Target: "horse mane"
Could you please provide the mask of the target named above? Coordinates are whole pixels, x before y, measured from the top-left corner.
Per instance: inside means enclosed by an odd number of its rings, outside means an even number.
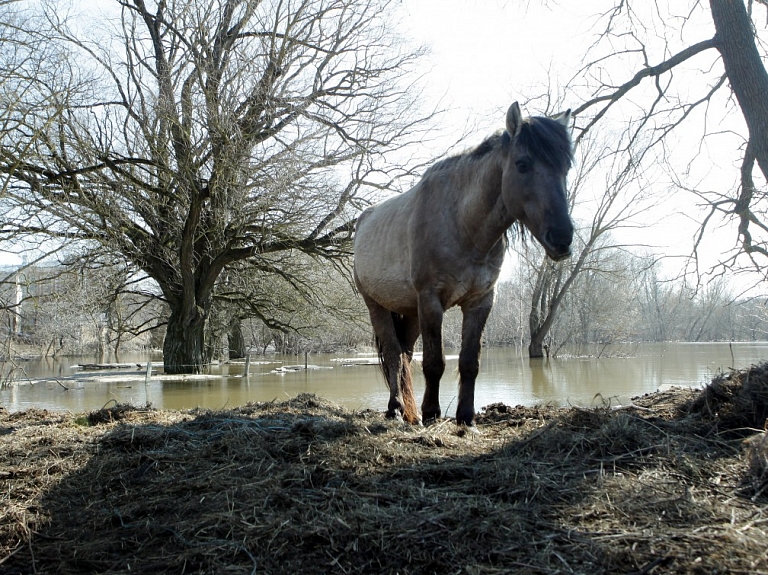
[[[538,116],[526,118],[516,139],[515,144],[524,148],[534,157],[544,162],[556,170],[565,172],[570,168],[573,161],[573,152],[571,140],[567,129],[558,121],[544,117]],[[469,150],[449,157],[435,163],[425,172],[424,176],[452,168],[457,168],[459,164],[470,163],[488,156],[494,150],[508,146],[511,140],[507,131],[500,131],[488,137],[477,146]]]
[[[560,122],[546,117],[537,116],[524,119],[521,129],[515,141],[516,145],[521,147],[535,158],[564,173],[570,168],[573,162],[573,150],[569,132]],[[513,143],[507,130],[502,130],[491,135],[474,148],[446,158],[435,163],[425,171],[422,179],[427,180],[453,171],[453,176],[466,179],[473,177],[475,164],[487,157],[497,149],[505,149]],[[516,238],[526,241],[526,228],[518,221],[504,233],[506,242]]]
[[[573,148],[568,130],[558,121],[544,117],[532,117],[526,119],[523,123],[519,134],[516,139],[516,144],[526,149],[530,154],[539,159],[558,171],[565,172],[571,167],[573,160]]]
[[[439,172],[449,169],[455,169],[461,164],[465,162],[479,159],[485,156],[502,145],[503,132],[497,132],[487,138],[476,147],[452,156],[443,159],[435,163],[425,171],[424,177]]]

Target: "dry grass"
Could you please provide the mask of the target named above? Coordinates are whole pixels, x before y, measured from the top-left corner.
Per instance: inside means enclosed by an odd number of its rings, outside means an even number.
[[[478,419],[479,435],[460,432],[450,420],[420,429],[387,421],[375,411],[352,412],[307,394],[285,403],[252,404],[228,412],[174,412],[118,406],[78,417],[37,411],[13,414],[0,410],[0,573],[467,573],[768,573],[768,503],[764,433],[768,365],[718,378],[705,391],[678,390],[636,398],[634,408],[612,409],[489,406]]]

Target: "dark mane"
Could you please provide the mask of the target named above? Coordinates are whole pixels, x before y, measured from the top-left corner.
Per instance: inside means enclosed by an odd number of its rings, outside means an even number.
[[[564,172],[571,167],[573,160],[573,154],[571,140],[566,128],[560,122],[544,117],[532,117],[525,119],[515,143],[526,150],[536,158],[544,162],[557,171]],[[477,160],[484,157],[497,148],[509,145],[509,135],[505,131],[491,135],[473,149],[464,152],[444,159],[435,163],[426,171],[425,175],[454,167],[463,160]]]
[[[471,158],[481,158],[503,144],[504,137],[503,136],[503,131],[490,136],[487,138],[473,150],[468,151],[465,155]]]
[[[493,150],[503,145],[503,133],[500,132],[492,135],[487,138],[475,148],[444,159],[437,162],[427,169],[424,175],[454,167],[458,163],[462,160],[467,159],[473,160],[482,158]]]
[[[558,121],[543,117],[531,117],[524,121],[520,132],[516,139],[516,144],[526,149],[534,156],[558,171],[565,172],[570,168],[573,160],[573,152],[570,137],[566,128]]]

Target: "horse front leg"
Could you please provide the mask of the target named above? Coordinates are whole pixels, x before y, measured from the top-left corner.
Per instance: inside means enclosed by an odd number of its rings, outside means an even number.
[[[462,425],[473,426],[475,414],[474,401],[475,382],[479,371],[479,360],[482,334],[493,303],[493,291],[471,307],[462,307],[463,316],[462,327],[462,341],[459,359],[459,371],[460,377],[458,402],[456,416],[457,424]]]
[[[439,396],[440,381],[445,369],[445,360],[442,341],[442,326],[444,311],[442,304],[436,294],[427,292],[420,292],[418,300],[419,324],[422,338],[423,350],[423,359],[422,363],[425,380],[425,391],[422,406],[422,417],[425,422],[438,419],[441,415]]]

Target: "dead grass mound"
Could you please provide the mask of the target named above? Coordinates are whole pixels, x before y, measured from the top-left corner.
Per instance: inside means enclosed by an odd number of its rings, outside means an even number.
[[[719,374],[691,404],[689,411],[700,415],[715,424],[715,429],[720,431],[729,430],[765,430],[768,417],[768,363],[764,363],[742,371],[733,371],[727,374]]]
[[[35,411],[17,414],[0,411],[0,573],[403,573],[768,573],[768,502],[743,438],[722,433],[725,414],[735,422],[745,411],[760,412],[740,399],[748,392],[759,399],[764,391],[740,389],[761,379],[740,371],[728,377],[727,392],[678,390],[636,398],[634,405],[618,409],[489,406],[478,416],[478,434],[463,432],[447,419],[422,429],[392,422],[373,410],[354,413],[315,396],[303,395],[287,402],[250,404],[227,412],[172,412],[116,406],[104,413],[74,416]]]

